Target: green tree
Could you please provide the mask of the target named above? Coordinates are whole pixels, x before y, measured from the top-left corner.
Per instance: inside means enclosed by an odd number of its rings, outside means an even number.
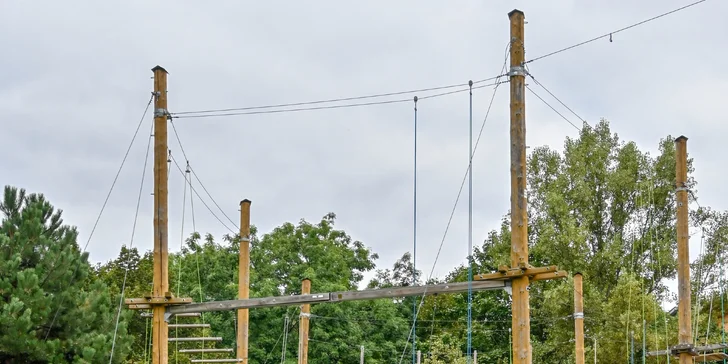
[[[0,230],[0,324],[0,362],[13,363],[100,363],[109,361],[116,319],[116,303],[112,301],[108,288],[101,282],[90,276],[92,270],[87,260],[87,254],[81,254],[77,241],[78,234],[76,228],[63,224],[62,210],[56,210],[42,194],[27,194],[25,190],[6,186],[0,208],[2,215]],[[125,317],[120,317],[116,340],[114,362],[121,363],[129,349],[130,337],[126,334],[127,329]]]

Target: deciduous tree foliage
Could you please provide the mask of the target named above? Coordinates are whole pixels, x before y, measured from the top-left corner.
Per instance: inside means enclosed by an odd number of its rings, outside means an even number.
[[[87,254],[81,254],[76,240],[78,235],[76,228],[63,224],[62,211],[54,208],[42,194],[28,194],[25,190],[6,186],[0,206],[1,219],[0,240],[0,362],[11,363],[101,363],[109,361],[115,322],[116,307],[106,286],[89,274],[93,271],[87,261]],[[114,362],[119,363],[126,357],[131,337],[127,335],[126,320],[121,317],[116,341]]]
[[[591,127],[585,125],[578,138],[567,138],[562,152],[546,147],[535,148],[528,158],[529,229],[530,263],[535,266],[557,265],[571,273],[580,272],[584,275],[586,354],[592,358],[596,339],[599,363],[625,363],[629,357],[630,340],[633,336],[640,360],[643,341],[649,350],[662,350],[677,343],[677,320],[667,309],[676,303],[666,284],[676,276],[675,151],[672,136],[657,141],[654,154],[639,149],[635,143],[621,141],[604,120]],[[127,267],[126,297],[142,296],[152,289],[152,255],[123,247],[117,259],[98,266],[92,273],[97,279],[87,279],[90,269],[84,262],[77,273],[70,268],[82,258],[75,243],[75,229],[65,228],[42,197],[25,197],[22,191],[9,190],[4,201],[0,292],[5,299],[0,311],[0,360],[19,355],[31,362],[97,362],[107,354],[115,309]],[[365,363],[388,363],[411,360],[412,303],[417,303],[417,348],[422,351],[424,363],[465,363],[468,294],[440,295],[312,305],[310,321],[309,363],[359,363],[360,346],[364,346]],[[390,267],[375,269],[378,256],[363,243],[335,228],[335,214],[328,214],[316,222],[285,223],[263,235],[252,226],[250,297],[300,295],[302,279],[311,278],[313,293],[424,284],[420,271],[413,272],[412,254],[406,252]],[[693,240],[701,239],[702,252],[692,267],[694,334],[699,344],[721,342],[724,300],[725,252],[728,247],[728,214],[704,206],[691,213]],[[193,231],[170,258],[170,286],[176,296],[191,297],[196,301],[232,300],[237,296],[239,235],[216,238]],[[574,363],[573,279],[531,283],[531,335],[534,363]],[[295,363],[298,353],[300,306],[250,310],[250,363]],[[510,363],[511,296],[503,290],[473,293],[472,341],[480,362],[501,364]],[[483,244],[475,249],[474,272],[490,272],[510,262],[510,219],[506,213],[499,228],[489,232]],[[198,318],[176,318],[176,323],[210,323],[212,329],[170,329],[170,336],[222,336],[222,343],[205,343],[206,347],[235,348],[236,312],[213,312]],[[144,362],[150,336],[149,320],[126,310],[117,341],[117,355],[124,355],[128,362]],[[47,341],[40,339],[62,294],[71,302],[61,313]],[[458,266],[445,276],[429,278],[428,284],[467,281],[467,266]],[[177,349],[201,347],[199,343],[170,344],[170,363],[190,363],[190,355],[177,353]],[[697,201],[696,181],[689,178],[690,201]],[[650,363],[666,363],[665,357],[648,359]],[[363,282],[366,272],[374,273],[370,282]],[[229,354],[209,356],[205,358],[231,358]],[[76,284],[62,285],[75,275]],[[132,342],[124,333],[128,325]]]

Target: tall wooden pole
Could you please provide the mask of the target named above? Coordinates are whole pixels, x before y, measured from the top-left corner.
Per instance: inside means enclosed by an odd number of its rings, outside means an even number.
[[[583,300],[583,288],[582,284],[583,279],[581,273],[574,273],[574,307],[575,329],[575,348],[576,364],[585,364],[584,335],[584,323]]]
[[[691,321],[691,298],[689,252],[688,202],[687,179],[687,151],[686,147],[687,137],[681,136],[675,140],[676,146],[676,186],[677,208],[677,236],[678,258],[678,298],[679,302],[678,311],[679,333],[679,345],[684,346],[688,346],[692,345]],[[686,352],[681,352],[679,358],[679,364],[687,364],[693,362],[692,355]]]
[[[153,287],[153,297],[158,298],[164,298],[170,296],[168,277],[168,185],[167,162],[168,149],[167,140],[167,71],[159,65],[152,69],[154,73],[154,93],[155,97],[154,122],[154,238],[153,261],[154,266]],[[152,350],[153,364],[166,364],[168,360],[168,325],[164,318],[165,305],[153,305],[153,346]]]
[[[526,180],[525,109],[525,75],[523,64],[525,59],[524,50],[524,26],[525,18],[524,13],[518,10],[514,10],[509,13],[511,42],[510,53],[510,117],[511,163],[510,167],[511,181],[511,267],[524,269],[528,267],[527,215]],[[529,279],[526,275],[512,280],[512,325],[514,364],[532,364],[532,353],[530,343],[530,321],[529,294],[528,290]]]
[[[239,260],[238,291],[238,299],[249,299],[250,258],[249,252],[250,244],[250,211],[251,201],[247,199],[240,202],[240,237]],[[249,309],[239,309],[237,312],[237,359],[242,360],[242,363],[247,364],[248,360],[249,324]]]
[[[301,310],[300,318],[299,341],[299,349],[298,364],[308,364],[308,344],[309,328],[310,308],[310,304],[303,304]],[[302,295],[310,294],[311,286],[311,281],[307,278],[302,281]]]

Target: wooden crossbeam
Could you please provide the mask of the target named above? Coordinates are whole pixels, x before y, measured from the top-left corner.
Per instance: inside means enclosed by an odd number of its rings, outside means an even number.
[[[156,297],[146,296],[143,298],[133,298],[125,299],[124,302],[127,306],[128,309],[136,310],[147,309],[152,309],[156,305],[169,305],[188,304],[193,302],[192,298],[173,297],[169,292],[166,292],[164,297]]]
[[[474,291],[502,289],[508,286],[507,282],[492,281],[481,281],[449,283],[444,284],[376,289],[357,291],[346,291],[288,296],[279,296],[234,300],[167,306],[167,312],[174,315],[182,313],[195,312],[225,311],[246,308],[256,308],[318,303],[376,299],[405,297],[423,295],[432,295],[446,293],[459,293],[468,292],[469,287]]]
[[[520,277],[527,276],[533,281],[537,281],[554,279],[565,278],[567,275],[567,271],[559,270],[557,266],[553,265],[552,266],[540,267],[528,267],[524,269],[520,268],[509,268],[506,266],[499,266],[498,272],[488,273],[476,275],[472,278],[476,281],[503,280],[509,280]]]
[[[696,360],[704,356],[709,357],[713,355],[725,354],[721,352],[717,353],[712,353],[712,351],[719,350],[728,349],[728,344],[713,344],[702,346],[695,346],[683,344],[679,344],[667,350],[652,351],[647,353],[646,356],[650,357],[659,356],[664,356],[669,354],[673,356],[677,356],[681,353],[687,353],[696,358]],[[720,357],[721,360],[724,357]]]

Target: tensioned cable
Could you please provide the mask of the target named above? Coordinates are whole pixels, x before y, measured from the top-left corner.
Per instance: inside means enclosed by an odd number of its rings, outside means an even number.
[[[539,99],[546,105],[550,108],[557,114],[560,116],[571,125],[578,130],[581,131],[581,128],[580,128],[557,110],[539,95],[531,88],[527,85],[526,84],[526,88]]]
[[[217,109],[194,111],[188,111],[172,113],[170,114],[174,115],[201,114],[223,112],[256,110],[287,107],[313,105],[327,103],[359,100],[402,95],[424,92],[434,91],[453,88],[467,86],[467,83],[457,84],[427,88],[402,91],[367,95],[341,98],[302,102],[288,103],[259,106],[254,106],[234,108]],[[474,82],[477,83],[481,83],[496,79],[504,75],[500,75],[493,77],[484,79]]]
[[[187,197],[187,180],[189,173],[189,164],[188,162],[185,177],[185,182],[183,188],[183,198],[181,222],[180,243],[180,252],[179,257],[177,260],[178,273],[177,276],[177,297],[181,297],[180,293],[181,283],[182,262],[183,258],[181,253],[184,245],[184,237],[185,217]],[[179,352],[178,348],[179,342],[175,340],[175,361],[178,362],[178,356]],[[175,338],[178,338],[178,332],[179,328],[175,327]],[[178,324],[179,323],[177,314],[175,317],[175,323]]]
[[[122,170],[142,124],[150,106],[153,100],[153,96],[151,96],[147,104],[129,145],[126,151],[119,168],[103,203],[100,211],[82,251],[81,254],[85,253],[92,238],[111,195],[113,191],[119,176]],[[65,295],[63,295],[60,303],[49,326],[44,339],[47,340],[51,330],[54,325],[58,315],[65,301]],[[69,286],[72,285],[75,280],[76,274],[81,264],[82,260],[80,257],[70,281]]]
[[[200,200],[210,213],[220,222],[222,226],[229,230],[232,234],[236,234],[236,232],[227,226],[214,212],[201,197],[197,191],[193,186],[189,186],[194,193]],[[170,154],[170,159],[175,165],[181,174],[184,175],[184,171],[181,168],[176,160],[173,156],[174,155]]]
[[[571,108],[568,106],[560,99],[555,95],[539,81],[529,72],[528,75],[534,82],[542,88],[548,93],[563,106],[568,110],[575,116],[584,123],[588,125],[587,121],[579,115]]]
[[[212,196],[195,172],[189,164],[189,159],[183,147],[179,134],[173,121],[170,118],[170,123],[172,127],[174,133],[180,147],[180,149],[187,163],[187,169],[189,169],[204,191],[213,203],[218,209],[236,229],[239,229],[235,222],[229,217]],[[187,179],[187,177],[184,178]]]
[[[427,281],[431,278],[442,250],[443,245],[446,238],[465,183],[468,171],[466,168],[466,172],[462,180],[454,205],[452,209],[440,244]],[[481,125],[480,131],[473,150],[473,157],[477,149],[481,136],[491,109],[500,82],[495,82],[494,89],[483,121]],[[502,66],[502,70],[505,70],[507,62],[508,52],[512,43],[509,41],[506,47],[505,54],[505,59]],[[414,318],[415,322],[422,306],[426,295],[426,290],[422,294],[418,309]],[[407,343],[403,349],[399,362],[401,364],[408,345]],[[406,341],[408,344],[410,338],[414,331],[414,325],[409,331],[408,337]]]
[[[145,159],[142,171],[142,175],[139,190],[134,219],[129,246],[130,251],[132,249],[136,230],[142,193],[143,191],[144,183],[148,161],[149,153],[153,136],[153,123],[149,135],[147,149],[146,147]],[[121,289],[119,303],[117,311],[116,320],[112,342],[109,364],[112,364],[115,346],[115,341],[117,337],[118,328],[120,319],[126,285],[130,264],[127,262],[124,273],[124,276]]]
[[[612,35],[652,21],[668,15],[685,9],[706,1],[707,0],[700,0],[670,11],[622,28],[579,43],[573,45],[529,60],[523,63],[525,64],[533,62],[541,59],[546,58],[571,49],[593,42],[600,39],[608,37],[611,39]]]
[[[379,105],[402,103],[412,101],[408,98],[404,98],[398,99],[370,102],[358,103],[353,103],[337,105],[298,108],[271,110],[248,111],[210,114],[184,115],[179,116],[175,115],[171,117],[180,119],[185,118],[196,118],[211,117],[230,116],[249,115],[268,114],[292,112],[306,111],[335,109]],[[470,89],[468,88],[463,89],[424,96],[419,98],[421,100],[444,96],[468,91]],[[494,86],[494,84],[484,84],[472,89],[477,89],[490,86]]]

